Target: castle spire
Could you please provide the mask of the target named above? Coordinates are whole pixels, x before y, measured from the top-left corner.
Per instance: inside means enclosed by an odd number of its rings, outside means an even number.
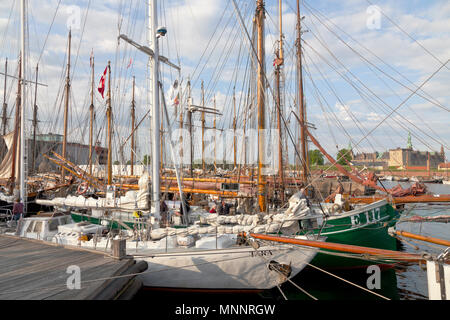
[[[407,149],[413,149],[412,142],[412,140],[410,132],[408,134]]]

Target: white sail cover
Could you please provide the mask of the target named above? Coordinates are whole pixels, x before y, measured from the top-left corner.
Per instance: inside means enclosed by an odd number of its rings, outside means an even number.
[[[8,150],[5,155],[0,165],[0,179],[10,179],[12,170],[13,162],[13,149],[14,131],[2,137],[5,143]],[[19,177],[20,170],[19,162],[20,156],[19,158],[20,150],[20,141],[18,141],[16,151],[16,155],[15,178]]]
[[[139,180],[139,191],[128,191],[123,197],[115,198],[112,205],[103,198],[93,199],[95,198],[87,198],[81,195],[77,196],[72,196],[70,195],[64,198],[56,198],[52,200],[36,200],[36,203],[43,205],[61,207],[76,207],[96,209],[114,209],[130,211],[139,210],[145,211],[149,209],[148,202],[149,204],[149,190],[148,186],[149,182],[149,177],[148,173],[144,173]]]

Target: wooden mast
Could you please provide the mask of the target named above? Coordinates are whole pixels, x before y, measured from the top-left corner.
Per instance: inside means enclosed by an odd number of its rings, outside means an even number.
[[[19,72],[18,87],[16,99],[15,120],[14,127],[14,131],[12,150],[12,165],[10,183],[10,193],[13,194],[15,188],[16,182],[16,164],[18,155],[17,152],[18,139],[19,137],[20,121],[21,111],[20,113],[21,99],[21,90],[22,78],[21,80],[22,72],[21,70],[22,66],[22,60],[20,56],[19,61]]]
[[[6,135],[7,119],[7,112],[6,93],[7,84],[8,64],[8,60],[6,57],[5,66],[5,70],[4,87],[4,91],[2,115],[2,134],[3,136]]]
[[[279,45],[279,49],[277,53],[276,65],[275,66],[276,83],[277,93],[276,97],[277,115],[278,139],[279,137],[278,148],[278,164],[279,175],[280,197],[283,204],[285,200],[284,177],[283,154],[282,137],[281,114],[281,83],[280,85],[281,77],[281,67],[284,63],[283,50],[283,43],[282,20],[282,0],[279,0],[279,26],[280,32]]]
[[[131,176],[135,175],[134,174],[134,164],[135,144],[135,138],[134,134],[135,128],[135,78],[133,75],[133,83],[132,96],[131,115],[131,128],[132,132],[131,141]]]
[[[236,142],[237,144],[236,137],[236,103],[235,90],[235,86],[233,89],[233,144],[234,162],[234,169],[236,169],[237,165],[237,147]]]
[[[110,61],[108,61],[108,84],[107,105],[107,116],[108,130],[107,134],[108,144],[108,154],[107,163],[108,185],[112,185],[112,118],[111,97],[111,70]]]
[[[92,177],[93,171],[93,167],[92,169],[93,163],[93,130],[95,117],[94,108],[94,83],[95,63],[94,56],[92,56],[91,65],[92,72],[91,79],[91,102],[89,110],[90,112],[90,120],[89,141],[89,172]]]
[[[71,30],[69,31],[68,50],[68,57],[67,72],[65,96],[64,122],[64,132],[63,136],[62,155],[63,158],[66,158],[66,151],[68,128],[69,97],[70,91],[70,72],[71,50]],[[65,179],[64,175],[65,171],[64,167],[62,167],[61,172],[61,178],[63,182]]]
[[[32,165],[31,172],[34,173],[35,171],[36,149],[36,140],[37,120],[37,112],[38,108],[37,103],[37,95],[38,75],[38,64],[36,67],[36,75],[35,92],[35,96],[33,114],[33,130],[32,151]]]
[[[204,110],[201,113],[202,132],[202,171],[204,175],[205,173],[205,160],[204,155],[205,145],[204,141],[205,125],[205,114]],[[205,108],[205,101],[204,84],[203,79],[201,83],[202,99],[202,104],[203,108]]]
[[[216,173],[216,164],[217,166],[216,159],[216,125],[216,98],[214,95],[214,118],[213,122],[214,134],[214,173]]]
[[[259,58],[258,71],[257,101],[258,107],[258,142],[259,146],[258,159],[258,198],[259,208],[261,212],[265,212],[267,207],[266,205],[265,184],[265,178],[262,172],[264,155],[264,142],[265,120],[265,80],[264,67],[265,57],[264,34],[264,23],[265,15],[264,0],[257,0],[256,16],[256,20],[258,43],[258,60]]]
[[[301,32],[301,23],[300,6],[300,2],[301,1],[297,0],[297,47],[298,79],[299,80],[298,87],[299,94],[298,101],[299,105],[300,131],[300,146],[302,158],[301,161],[302,169],[302,173],[301,177],[305,185],[307,184],[307,171],[308,167],[307,160],[306,140],[305,121],[304,94],[303,92],[302,61],[302,55]]]

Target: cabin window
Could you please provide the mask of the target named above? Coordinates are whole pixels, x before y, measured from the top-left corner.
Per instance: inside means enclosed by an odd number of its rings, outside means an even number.
[[[26,232],[32,232],[34,224],[35,224],[35,221],[31,221],[29,224],[27,229]]]
[[[57,230],[59,220],[58,222],[58,219],[53,220],[49,221],[49,231],[53,231]]]
[[[42,229],[42,222],[38,221],[36,222],[35,223],[34,232],[36,233],[40,233]]]

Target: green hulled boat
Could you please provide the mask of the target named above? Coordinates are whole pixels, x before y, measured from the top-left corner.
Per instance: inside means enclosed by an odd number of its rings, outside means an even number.
[[[134,229],[139,223],[143,224],[144,223],[135,218],[133,222],[133,217],[127,221],[121,221],[121,223],[117,222],[117,220],[106,217],[94,217],[90,215],[86,214],[72,212],[71,215],[72,219],[75,223],[84,222],[88,222],[92,224],[103,225],[110,229]],[[126,225],[127,227],[123,226]]]
[[[347,212],[333,214],[324,221],[324,225],[321,230],[320,227],[308,230],[306,229],[303,233],[313,232],[327,238],[326,242],[337,243],[359,246],[370,247],[389,250],[397,250],[397,240],[388,234],[388,228],[394,226],[400,215],[386,200],[381,200],[368,205],[362,205]],[[322,250],[317,255],[311,263],[316,266],[331,269],[340,269],[360,267],[376,264],[375,262],[361,259],[350,258],[323,253],[328,250]],[[334,204],[324,204],[324,209],[330,209]]]

